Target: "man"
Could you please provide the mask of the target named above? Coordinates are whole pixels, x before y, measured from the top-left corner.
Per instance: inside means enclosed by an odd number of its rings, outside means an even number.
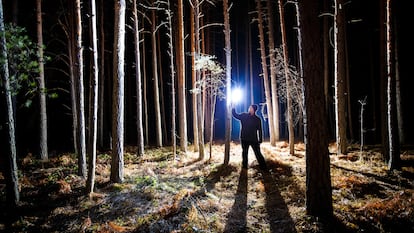
[[[248,164],[248,151],[250,145],[254,152],[259,165],[262,170],[266,170],[267,168],[265,160],[260,150],[260,144],[262,141],[262,123],[260,118],[256,114],[257,109],[257,105],[253,104],[249,106],[248,113],[243,113],[237,114],[233,106],[232,111],[233,117],[237,119],[241,122],[241,128],[240,137],[242,149],[242,167],[247,170]]]

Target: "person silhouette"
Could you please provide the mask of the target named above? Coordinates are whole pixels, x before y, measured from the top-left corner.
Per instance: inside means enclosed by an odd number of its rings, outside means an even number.
[[[247,170],[248,166],[248,153],[249,147],[252,147],[259,165],[262,170],[266,170],[267,168],[265,160],[263,155],[260,149],[260,143],[262,143],[263,136],[262,127],[262,122],[260,118],[255,114],[259,106],[253,104],[248,107],[248,112],[236,113],[235,107],[232,107],[232,114],[234,118],[238,119],[241,123],[240,137],[242,149],[242,168]]]

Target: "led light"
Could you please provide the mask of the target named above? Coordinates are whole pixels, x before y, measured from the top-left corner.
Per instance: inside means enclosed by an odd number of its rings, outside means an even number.
[[[231,103],[236,104],[240,102],[241,102],[241,101],[243,97],[243,93],[241,89],[240,88],[236,88],[232,90],[231,95]]]

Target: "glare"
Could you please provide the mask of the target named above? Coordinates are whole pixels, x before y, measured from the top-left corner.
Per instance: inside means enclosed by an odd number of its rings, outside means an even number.
[[[236,88],[232,90],[231,95],[231,103],[236,104],[240,102],[241,102],[241,101],[243,97],[243,93],[241,89],[240,88]]]

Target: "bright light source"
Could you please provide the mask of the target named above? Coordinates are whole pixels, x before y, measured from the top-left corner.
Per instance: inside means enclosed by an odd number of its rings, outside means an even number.
[[[236,88],[232,90],[231,95],[231,103],[236,104],[240,102],[241,102],[241,101],[243,97],[243,93],[241,89],[240,88]]]

